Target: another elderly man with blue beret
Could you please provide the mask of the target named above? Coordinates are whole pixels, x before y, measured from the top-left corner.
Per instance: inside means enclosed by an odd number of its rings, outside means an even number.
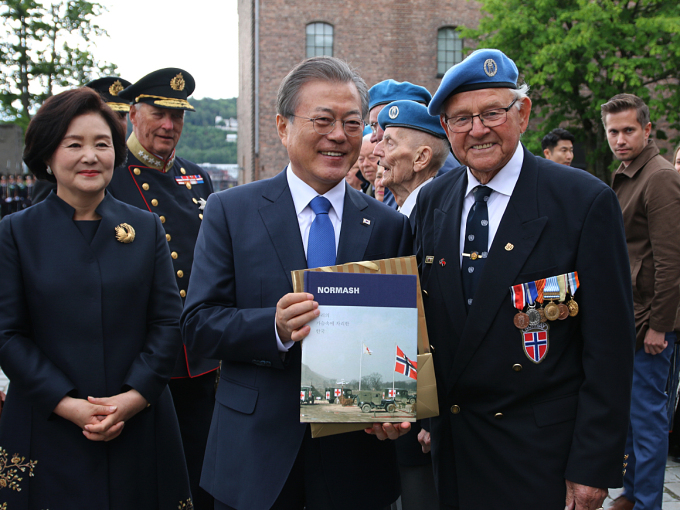
[[[425,106],[413,101],[396,101],[387,105],[378,116],[379,126],[385,133],[373,151],[380,159],[381,165],[384,169],[383,184],[393,192],[400,212],[411,218],[415,218],[414,208],[418,194],[423,187],[433,180],[450,153],[450,147],[444,130],[439,121],[439,117],[430,115]]]
[[[630,270],[620,207],[613,190],[589,174],[533,156],[519,141],[529,122],[531,107],[527,85],[517,86],[518,70],[513,61],[497,49],[477,50],[447,72],[429,106],[430,114],[439,116],[456,158],[465,166],[461,172],[451,171],[420,191],[416,207],[416,251],[420,267],[422,291],[437,382],[440,416],[431,420],[431,446],[441,509],[488,509],[595,510],[602,507],[609,487],[620,487],[626,466],[624,451],[628,422],[635,334]],[[380,437],[395,437],[407,427],[376,426],[372,430]]]

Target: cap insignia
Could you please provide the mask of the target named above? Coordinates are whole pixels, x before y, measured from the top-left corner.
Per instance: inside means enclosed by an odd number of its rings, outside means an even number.
[[[396,106],[392,106],[389,110],[388,114],[390,118],[390,119],[394,119],[398,117],[399,113],[399,108]]]
[[[109,93],[113,96],[117,96],[124,88],[120,80],[116,80],[109,88]]]
[[[484,63],[483,65],[484,71],[487,76],[492,77],[496,75],[498,70],[496,62],[492,59],[487,59]]]
[[[185,81],[182,75],[182,73],[180,73],[174,77],[170,82],[170,85],[172,89],[176,91],[180,91],[184,90],[185,86]]]

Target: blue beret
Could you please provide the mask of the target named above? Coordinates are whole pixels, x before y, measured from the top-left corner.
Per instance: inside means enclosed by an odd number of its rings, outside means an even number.
[[[469,91],[491,88],[517,88],[518,70],[514,62],[498,49],[481,49],[473,52],[464,60],[449,69],[443,77],[439,87],[429,105],[429,112],[433,115],[439,115],[442,104],[453,94]]]
[[[413,101],[405,100],[390,103],[378,114],[378,121],[383,131],[389,127],[402,127],[412,129],[419,130],[439,138],[446,139],[446,134],[440,123],[440,116],[433,116],[428,113],[427,107]]]
[[[366,125],[363,131],[362,136],[365,136],[369,134],[372,134],[372,130],[370,126]]]
[[[422,103],[428,105],[432,97],[429,91],[424,87],[407,82],[400,82],[391,79],[380,82],[369,89],[369,111],[376,106],[390,103],[399,100],[410,100]]]

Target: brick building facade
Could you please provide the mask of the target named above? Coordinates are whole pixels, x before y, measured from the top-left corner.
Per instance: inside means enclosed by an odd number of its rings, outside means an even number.
[[[389,78],[416,83],[435,93],[440,81],[438,70],[438,37],[446,27],[476,26],[480,13],[477,3],[465,0],[394,0],[388,3],[351,0],[335,3],[311,2],[307,0],[238,0],[240,74],[238,112],[239,125],[238,140],[238,163],[243,169],[243,183],[270,177],[282,170],[289,160],[276,132],[276,94],[281,81],[294,65],[306,58],[307,31],[310,24],[323,23],[332,27],[332,55],[348,62],[357,69],[369,86]]]

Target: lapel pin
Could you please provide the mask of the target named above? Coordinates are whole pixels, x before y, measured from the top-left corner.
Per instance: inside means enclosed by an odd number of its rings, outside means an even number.
[[[512,251],[514,249],[514,245],[510,243],[507,243],[505,247],[505,250],[508,251]]]
[[[426,256],[425,261],[426,264],[432,264],[434,261],[434,256]]]
[[[371,220],[367,219],[368,218],[363,218],[362,223],[363,224],[369,226],[371,225]]]
[[[446,262],[444,258],[442,258],[443,259],[440,259],[439,263],[443,268],[446,264]]]
[[[115,227],[116,239],[118,241],[125,244],[128,244],[133,242],[135,238],[135,231],[133,227],[126,223],[123,223]]]

